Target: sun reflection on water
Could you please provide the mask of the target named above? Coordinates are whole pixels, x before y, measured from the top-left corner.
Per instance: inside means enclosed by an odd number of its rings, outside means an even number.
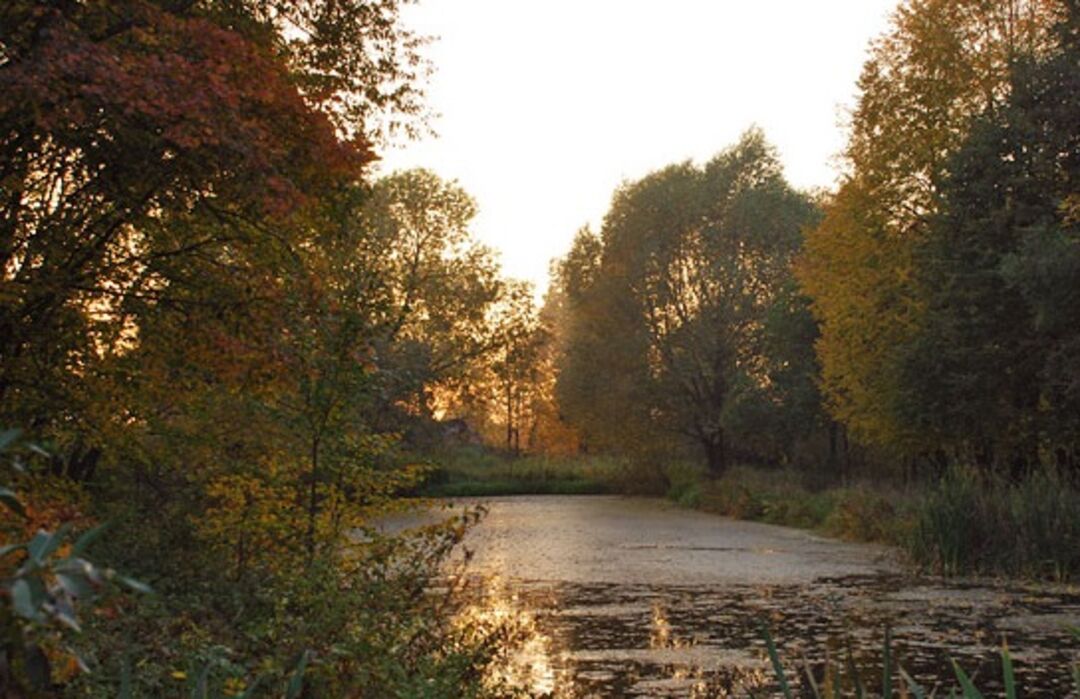
[[[494,668],[491,679],[493,683],[528,689],[533,694],[554,697],[559,684],[559,675],[552,661],[554,640],[537,625],[536,614],[522,605],[518,595],[513,592],[503,576],[495,574],[484,578],[475,603],[466,607],[462,613],[463,620],[489,627],[500,625],[508,627],[516,643],[514,651],[501,664]]]

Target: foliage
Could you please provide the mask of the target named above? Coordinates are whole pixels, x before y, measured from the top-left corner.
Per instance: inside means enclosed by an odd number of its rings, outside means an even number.
[[[85,530],[76,538],[72,536],[72,522],[66,522],[53,532],[38,528],[28,540],[19,540],[32,519],[22,498],[7,485],[27,483],[26,475],[34,459],[48,458],[49,454],[34,444],[19,444],[20,429],[0,431],[0,451],[6,473],[0,491],[0,502],[6,507],[0,520],[6,543],[0,549],[0,663],[0,690],[5,695],[35,696],[46,693],[53,684],[74,672],[73,668],[85,667],[85,662],[71,647],[73,635],[82,631],[77,609],[101,602],[101,598],[118,585],[140,592],[149,592],[149,588],[140,582],[93,563],[85,558],[87,549],[102,533],[104,525]]]
[[[222,580],[185,591],[175,589],[117,618],[95,618],[90,629],[97,642],[85,651],[100,671],[79,677],[69,690],[75,695],[109,696],[125,674],[134,696],[179,696],[198,686],[210,696],[231,696],[248,690],[272,695],[293,684],[303,687],[304,696],[376,695],[495,696],[511,691],[488,684],[485,668],[504,657],[515,645],[515,629],[506,623],[469,619],[463,612],[460,590],[452,586],[436,593],[435,579],[447,573],[446,558],[478,514],[474,513],[446,523],[392,537],[370,533],[365,541],[352,546],[342,559],[317,561],[309,570],[284,570],[253,585],[239,588]]]
[[[1001,475],[981,473],[970,467],[956,467],[949,470],[939,484],[928,492],[916,509],[916,525],[906,545],[911,556],[918,564],[944,574],[985,573],[1020,575],[1060,580],[1074,578],[1080,570],[1080,515],[1080,488],[1071,477],[1053,467],[1042,468],[1016,484]]]
[[[492,255],[468,237],[474,203],[459,187],[420,170],[365,182],[373,140],[421,114],[419,40],[399,24],[399,0],[186,2],[15,2],[0,7],[0,349],[0,421],[24,425],[51,453],[19,480],[19,500],[26,515],[5,549],[5,586],[18,591],[22,611],[56,608],[70,621],[64,579],[91,584],[108,575],[63,552],[60,563],[48,557],[61,540],[60,520],[111,522],[110,535],[97,542],[100,560],[152,582],[160,596],[139,606],[118,600],[84,623],[77,645],[94,675],[60,677],[54,691],[115,695],[118,677],[130,695],[243,693],[260,684],[316,695],[349,693],[370,682],[416,693],[430,681],[444,692],[484,690],[483,669],[496,654],[498,630],[453,625],[453,600],[436,607],[426,592],[465,523],[451,523],[413,539],[354,541],[355,533],[403,502],[397,497],[425,475],[407,454],[416,427],[430,422],[434,391],[463,384],[498,343],[493,307],[510,295]]]
[[[918,249],[938,236],[930,222],[941,209],[939,190],[949,157],[958,151],[978,114],[1001,103],[1009,91],[1010,68],[1020,54],[1035,55],[1047,46],[1056,3],[913,0],[899,6],[889,32],[874,43],[859,82],[860,97],[852,119],[845,156],[849,172],[839,191],[827,202],[824,220],[808,237],[799,277],[822,329],[818,349],[822,365],[822,385],[832,414],[862,440],[915,452],[937,448],[935,425],[912,425],[902,416],[909,389],[903,372],[905,352],[924,329],[928,302]]]
[[[481,447],[442,450],[429,456],[435,467],[421,489],[423,495],[453,497],[483,495],[556,494],[589,494],[625,492],[626,465],[610,457],[566,457],[539,455],[515,456]]]
[[[912,510],[919,499],[919,494],[892,490],[880,484],[865,484],[852,487],[814,487],[805,471],[755,468],[735,466],[720,479],[710,480],[698,469],[677,468],[670,471],[672,484],[667,495],[681,505],[740,519],[815,530],[830,535],[853,541],[880,542],[899,545],[908,541],[912,527]]]
[[[886,626],[883,643],[880,694],[876,693],[866,687],[862,676],[870,674],[870,668],[858,667],[848,646],[845,663],[826,661],[820,672],[805,661],[799,678],[805,677],[807,690],[814,699],[845,697],[845,690],[851,689],[847,695],[862,698],[868,696],[893,697],[895,686],[901,697],[912,696],[919,699],[936,696],[942,687],[941,682],[949,682],[947,697],[962,699],[981,699],[984,695],[977,687],[973,677],[968,675],[956,660],[950,659],[953,676],[949,681],[943,678],[929,690],[913,678],[894,655],[892,631]],[[781,694],[787,699],[794,697],[792,686],[773,637],[767,626],[762,624],[760,630],[767,652],[773,674]],[[1007,645],[1003,644],[1000,650],[1001,682],[1006,699],[1016,699],[1019,695],[1019,685],[1015,676],[1013,660]]]
[[[1077,343],[1076,280],[1080,278],[1080,228],[1068,212],[1068,199],[1077,192],[1080,164],[1075,125],[1080,117],[1080,101],[1077,97],[1078,20],[1075,15],[1056,26],[1057,43],[1044,54],[1018,58],[1011,68],[1009,99],[980,115],[950,162],[940,185],[940,214],[931,221],[932,237],[919,248],[919,282],[926,291],[926,314],[919,337],[905,358],[903,377],[907,390],[900,408],[905,421],[932,438],[944,450],[969,463],[1023,469],[1042,463],[1075,464],[1080,426],[1076,421],[1074,347]]]
[[[773,395],[768,374],[784,361],[771,365],[765,351],[765,320],[778,302],[792,308],[789,264],[800,243],[800,228],[813,219],[813,205],[784,182],[777,157],[759,131],[750,131],[735,145],[699,169],[689,163],[671,166],[623,187],[616,193],[599,239],[584,231],[558,270],[556,282],[562,286],[566,327],[558,393],[569,417],[588,442],[637,454],[648,461],[650,449],[689,442],[701,448],[714,475],[722,473],[728,462],[732,434],[750,452],[752,436],[777,406],[793,404],[789,395]],[[775,336],[785,334],[785,315],[777,311],[769,331]]]

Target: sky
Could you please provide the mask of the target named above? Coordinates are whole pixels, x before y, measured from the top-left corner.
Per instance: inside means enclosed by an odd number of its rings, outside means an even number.
[[[856,82],[871,39],[885,31],[895,0],[688,0],[422,0],[403,9],[405,25],[436,40],[424,51],[436,69],[426,88],[435,135],[384,150],[381,172],[421,166],[458,183],[479,202],[474,236],[499,252],[505,274],[534,282],[540,295],[547,285],[549,260],[565,254],[576,231],[587,223],[597,231],[616,187],[674,162],[705,161],[734,142],[749,127],[758,125],[780,153],[789,181],[798,188],[833,187],[838,175],[836,156],[845,143],[844,122],[857,97]]]

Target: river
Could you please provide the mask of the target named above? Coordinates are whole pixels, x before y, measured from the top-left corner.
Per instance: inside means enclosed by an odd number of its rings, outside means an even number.
[[[465,547],[473,553],[465,572],[475,604],[471,614],[512,617],[525,629],[525,644],[504,672],[531,690],[554,697],[707,697],[769,695],[772,679],[760,632],[762,622],[771,628],[796,684],[796,669],[809,665],[820,671],[826,658],[845,663],[849,647],[868,687],[880,686],[880,659],[885,626],[892,627],[895,655],[906,671],[929,687],[948,674],[949,657],[974,674],[984,691],[1000,691],[999,647],[1007,639],[1025,697],[1065,697],[1070,690],[1069,664],[1080,660],[1080,646],[1065,629],[1080,624],[1080,591],[1063,587],[1033,587],[984,581],[951,581],[911,574],[888,548],[836,541],[800,530],[733,520],[678,508],[662,500],[605,496],[530,496],[455,500],[460,505],[484,504],[488,515],[466,536]]]

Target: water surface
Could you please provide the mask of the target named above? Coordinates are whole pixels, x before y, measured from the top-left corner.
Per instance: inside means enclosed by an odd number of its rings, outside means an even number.
[[[661,500],[598,496],[531,496],[454,500],[459,505],[485,504],[488,516],[465,539],[472,556],[466,573],[478,616],[511,616],[526,628],[526,643],[506,673],[538,693],[559,697],[702,697],[770,695],[772,679],[759,630],[761,621],[769,624],[791,668],[810,666],[820,675],[826,659],[845,661],[849,646],[858,666],[879,668],[884,626],[893,628],[897,656],[907,671],[929,687],[947,674],[948,657],[954,657],[989,692],[998,686],[997,650],[1007,638],[1026,697],[1068,697],[1068,664],[1080,660],[1078,645],[1064,629],[1080,623],[1080,593],[1066,588],[1029,588],[983,582],[950,582],[908,574],[889,548],[836,541],[798,530],[734,520],[677,508]],[[879,669],[866,676],[868,686],[880,685]]]

